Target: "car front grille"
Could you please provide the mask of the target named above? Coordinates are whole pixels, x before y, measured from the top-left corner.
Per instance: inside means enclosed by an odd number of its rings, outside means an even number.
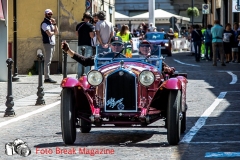
[[[136,78],[134,74],[127,72],[129,71],[121,70],[121,69],[107,76],[106,83],[105,105],[105,112],[136,112],[137,110],[136,97]]]

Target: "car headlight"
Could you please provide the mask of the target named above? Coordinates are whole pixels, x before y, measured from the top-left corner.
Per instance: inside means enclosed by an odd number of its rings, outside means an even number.
[[[165,46],[168,47],[170,45],[167,43],[165,43]]]
[[[153,84],[153,83],[155,79],[155,77],[153,73],[153,72],[145,70],[146,71],[142,71],[139,76],[139,80],[142,85],[147,86],[151,86],[149,85]]]
[[[89,72],[87,76],[88,83],[94,86],[97,86],[101,84],[103,80],[103,76],[102,73],[96,70],[93,70]]]

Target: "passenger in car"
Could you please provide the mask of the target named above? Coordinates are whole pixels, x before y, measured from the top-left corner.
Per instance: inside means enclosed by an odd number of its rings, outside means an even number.
[[[81,55],[77,54],[77,53],[70,49],[69,44],[65,41],[63,42],[61,47],[64,51],[66,53],[75,60],[80,63],[84,66],[93,66],[94,64],[94,56],[89,57],[85,57]],[[162,71],[166,73],[172,74],[175,71],[174,68],[170,67],[164,62],[162,64]],[[150,45],[147,47],[143,46],[143,48],[141,54],[145,56],[145,57],[150,53],[149,50],[151,51],[150,49]],[[111,48],[114,53],[114,51],[116,52],[122,49],[122,46],[121,49],[114,46],[112,46],[112,44],[116,44],[117,42],[118,41],[113,41],[111,45],[112,47]],[[150,43],[146,42],[148,43],[143,42],[142,45],[144,44],[147,45]],[[144,49],[144,48],[148,48],[148,49]]]

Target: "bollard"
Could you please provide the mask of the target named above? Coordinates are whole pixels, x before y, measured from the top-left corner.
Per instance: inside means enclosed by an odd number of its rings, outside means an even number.
[[[82,54],[84,57],[85,55],[85,47],[83,47],[81,48]],[[82,76],[84,73],[84,66],[82,64],[82,71],[80,76]]]
[[[15,116],[15,112],[13,108],[12,108],[14,105],[13,97],[12,92],[12,68],[13,60],[10,58],[6,60],[7,65],[8,69],[8,88],[7,93],[8,91],[7,96],[7,100],[5,104],[7,107],[5,111],[4,117],[13,116]]]
[[[67,76],[67,52],[66,54],[63,50],[64,64],[63,68],[64,66],[63,71],[63,78],[66,78]]]
[[[39,73],[38,84],[38,90],[37,95],[38,97],[35,105],[44,105],[45,103],[44,96],[45,92],[44,94],[43,80],[42,78],[43,74],[43,69],[42,71],[43,66],[42,68],[43,63],[43,59],[44,57],[42,53],[40,53],[37,55],[38,61],[38,69]]]

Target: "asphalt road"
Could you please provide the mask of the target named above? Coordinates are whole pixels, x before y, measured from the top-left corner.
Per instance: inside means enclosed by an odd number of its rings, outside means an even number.
[[[212,62],[201,61],[200,63],[195,62],[194,57],[190,56],[185,56],[189,53],[176,53],[171,57],[167,57],[165,61],[171,66],[175,67],[177,71],[188,73],[187,98],[188,111],[187,112],[187,130],[182,136],[181,142],[176,146],[172,146],[168,145],[167,140],[166,129],[162,128],[156,129],[143,129],[139,128],[133,129],[129,128],[125,129],[119,128],[115,129],[107,128],[93,128],[91,132],[87,134],[80,133],[78,130],[76,143],[72,146],[67,146],[62,142],[60,123],[60,107],[58,102],[60,98],[59,94],[54,94],[50,102],[45,106],[28,106],[24,109],[18,109],[18,117],[30,112],[34,114],[3,126],[0,121],[0,151],[1,149],[0,159],[85,159],[123,159],[130,160],[128,159],[169,160],[198,160],[211,159],[215,157],[223,159],[229,159],[226,157],[231,157],[234,159],[240,159],[240,89],[240,83],[237,78],[240,77],[240,64],[228,64],[224,67],[219,63],[217,67],[212,66]],[[5,143],[14,141],[17,137],[26,142],[31,150],[31,155],[24,158],[18,155],[8,156],[4,154]],[[156,125],[163,124],[163,121],[157,121]],[[92,151],[98,152],[100,154],[91,154]],[[47,110],[40,111],[41,107]],[[5,121],[12,120],[10,118]]]

